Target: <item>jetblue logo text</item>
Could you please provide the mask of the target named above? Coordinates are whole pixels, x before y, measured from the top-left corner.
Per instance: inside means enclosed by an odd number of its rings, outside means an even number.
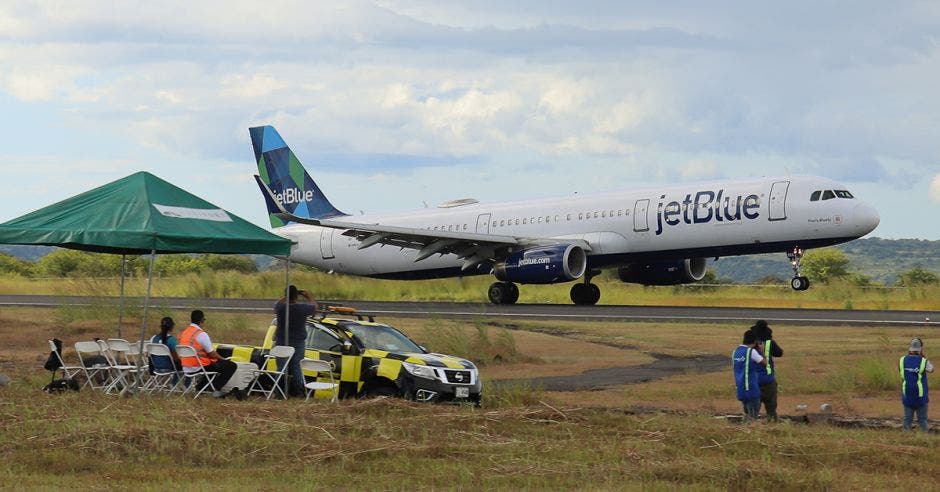
[[[522,266],[540,264],[548,264],[552,261],[547,257],[540,257],[538,258],[529,258],[519,259],[518,266]]]
[[[275,194],[276,200],[283,205],[290,204],[294,204],[313,200],[314,194],[312,190],[303,191],[296,188],[286,188],[283,192]]]
[[[717,194],[712,191],[702,191],[696,192],[693,199],[691,194],[687,194],[682,202],[674,201],[664,203],[665,195],[661,195],[661,200],[658,205],[656,235],[662,235],[665,225],[675,226],[682,222],[686,224],[699,224],[713,221],[722,222],[741,221],[742,217],[752,220],[759,217],[760,200],[758,196],[754,194],[746,196],[739,195],[734,198],[723,196],[725,190],[718,190]]]

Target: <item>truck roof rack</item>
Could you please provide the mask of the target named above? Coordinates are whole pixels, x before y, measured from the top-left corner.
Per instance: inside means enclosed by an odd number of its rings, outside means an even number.
[[[320,310],[318,313],[320,320],[329,314],[333,314],[345,316],[355,316],[358,321],[362,321],[367,318],[369,322],[374,322],[375,315],[371,313],[366,313],[360,312],[354,307],[339,305],[329,305],[324,309]]]

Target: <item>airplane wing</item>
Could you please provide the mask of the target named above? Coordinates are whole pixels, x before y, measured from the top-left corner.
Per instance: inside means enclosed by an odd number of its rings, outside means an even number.
[[[296,216],[287,211],[276,199],[274,194],[258,175],[254,176],[263,194],[269,210],[281,219],[293,222],[343,230],[342,235],[357,238],[360,242],[358,249],[365,249],[375,245],[405,248],[417,250],[414,262],[420,261],[436,254],[455,254],[464,261],[461,269],[466,270],[484,263],[504,259],[513,252],[535,246],[563,244],[574,244],[590,252],[592,248],[586,241],[579,239],[540,238],[447,231],[363,223],[329,219],[315,219]]]

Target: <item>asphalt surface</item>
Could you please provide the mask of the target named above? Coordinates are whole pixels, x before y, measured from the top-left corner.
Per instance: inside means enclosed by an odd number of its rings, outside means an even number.
[[[508,319],[619,321],[663,322],[668,321],[711,323],[745,323],[760,319],[773,323],[824,326],[911,326],[940,327],[940,311],[898,311],[752,308],[653,306],[586,306],[539,304],[494,305],[486,303],[360,301],[320,301],[321,305],[343,305],[356,307],[359,311],[385,317],[405,317],[461,319],[503,318]],[[176,309],[201,309],[209,311],[266,312],[273,314],[273,299],[213,299],[153,298],[150,305]],[[63,305],[113,305],[118,303],[118,298],[64,296],[0,295],[0,306],[51,307]],[[126,298],[125,303],[142,305],[143,298]]]

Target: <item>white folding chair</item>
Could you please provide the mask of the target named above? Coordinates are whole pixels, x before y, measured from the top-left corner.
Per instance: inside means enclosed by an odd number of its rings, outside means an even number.
[[[128,360],[133,363],[140,361],[142,366],[147,363],[147,344],[150,342],[144,341],[143,346],[143,353],[141,353],[141,345],[140,341],[136,341],[129,344],[129,349],[127,353]]]
[[[198,398],[208,387],[213,391],[218,391],[219,389],[215,387],[214,380],[218,373],[214,371],[207,371],[198,357],[196,350],[191,346],[179,344],[176,348],[178,356],[182,359],[188,357],[193,357],[197,362],[199,369],[193,372],[183,372],[184,379],[189,381],[189,385],[183,390],[182,394],[186,394],[198,386],[198,378],[204,378],[205,382],[198,390],[194,398]]]
[[[105,391],[106,394],[117,389],[121,394],[128,390],[131,385],[131,378],[137,376],[137,366],[130,361],[128,354],[130,351],[130,346],[127,340],[111,338],[106,342],[99,340],[98,342],[102,347],[102,351],[111,366],[112,379]]]
[[[309,400],[312,393],[317,390],[332,390],[332,396],[331,401],[336,403],[338,395],[338,385],[334,379],[331,364],[325,361],[305,358],[300,361],[302,372],[313,372],[315,377],[319,379],[321,373],[325,373],[329,374],[329,383],[323,382],[316,380],[310,382],[306,382],[305,386],[307,390],[305,401]]]
[[[249,396],[252,392],[258,392],[266,395],[266,399],[270,399],[275,392],[279,392],[283,399],[287,398],[286,393],[280,385],[281,380],[286,381],[286,373],[289,363],[289,359],[294,355],[295,349],[290,346],[274,346],[264,357],[261,368],[254,371],[254,380],[248,391]],[[282,365],[280,370],[272,370],[266,369],[272,360],[277,368],[277,359],[287,358],[288,360]],[[269,383],[271,384],[270,389],[265,390],[263,386]]]
[[[110,366],[107,362],[107,358],[101,351],[101,347],[97,341],[78,341],[73,345],[78,356],[82,371],[86,378],[85,384],[94,389],[101,389],[106,388],[110,381]],[[103,376],[103,380],[97,381],[102,378]]]
[[[66,379],[71,379],[78,375],[83,373],[84,367],[81,366],[67,365],[53,340],[48,340],[51,351],[55,354],[55,356],[59,363],[60,367],[55,371],[53,371],[53,379],[55,379],[55,374],[60,368],[63,372],[63,377]]]
[[[145,348],[149,362],[148,367],[152,369],[152,375],[143,388],[152,393],[156,391],[165,391],[170,394],[175,390],[182,378],[182,376],[177,372],[173,363],[172,354],[168,346],[161,343],[147,343]],[[155,357],[165,357],[169,362],[170,369],[167,369],[164,364],[155,364],[153,358]]]

